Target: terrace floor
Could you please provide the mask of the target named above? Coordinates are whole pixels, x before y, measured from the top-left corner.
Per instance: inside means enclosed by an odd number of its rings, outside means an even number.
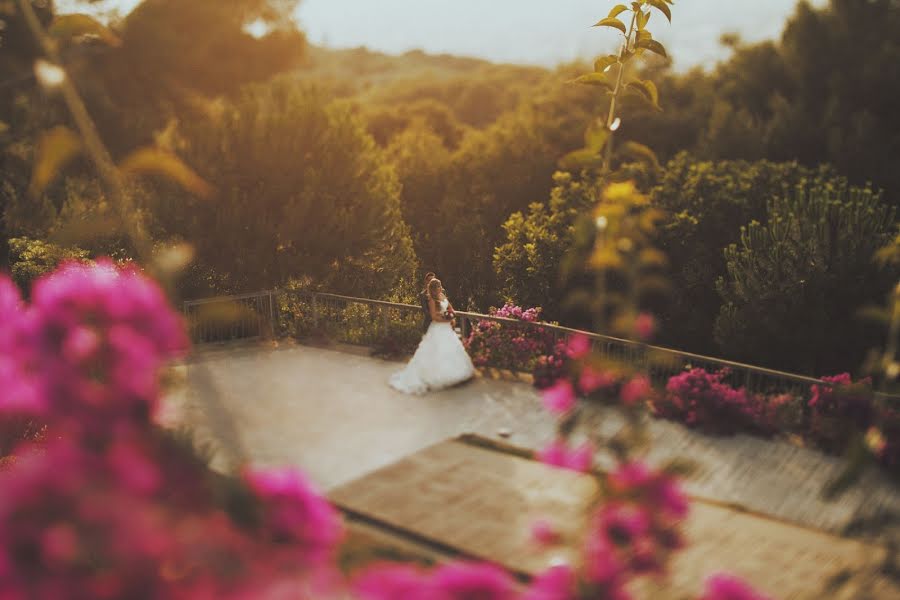
[[[292,465],[302,468],[325,492],[440,441],[468,432],[525,448],[538,448],[552,438],[554,424],[541,407],[539,396],[531,386],[517,381],[481,377],[460,387],[420,397],[401,395],[386,384],[400,363],[368,357],[362,349],[343,347],[322,348],[280,343],[204,348],[177,370],[182,385],[176,385],[166,401],[167,420],[195,428],[198,437],[215,448],[215,467],[228,470],[244,460],[261,465]],[[882,511],[900,513],[900,490],[877,472],[868,472],[860,483],[836,501],[823,501],[820,490],[841,471],[841,460],[782,441],[770,441],[743,435],[721,438],[705,436],[673,423],[651,420],[649,427],[651,444],[644,458],[659,466],[674,458],[687,458],[697,467],[685,478],[685,487],[693,497],[836,534],[857,519],[876,516]],[[615,433],[624,423],[613,408],[590,407],[589,422],[607,436]]]

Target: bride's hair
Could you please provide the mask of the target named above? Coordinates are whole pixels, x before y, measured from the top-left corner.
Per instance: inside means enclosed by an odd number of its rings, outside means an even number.
[[[436,301],[440,301],[440,294],[439,292],[442,286],[441,281],[435,277],[428,284],[428,292],[431,297]]]

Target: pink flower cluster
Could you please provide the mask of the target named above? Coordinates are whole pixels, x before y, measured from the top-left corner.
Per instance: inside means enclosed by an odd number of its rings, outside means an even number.
[[[485,563],[472,563],[458,562],[444,565],[432,571],[428,571],[411,567],[386,564],[371,568],[358,577],[354,587],[362,600],[396,600],[400,599],[419,600],[514,600],[521,598],[519,589],[512,577],[501,568]]]
[[[736,389],[724,382],[729,373],[726,369],[713,374],[701,368],[693,368],[669,379],[664,397],[653,402],[653,412],[657,417],[680,421],[691,427],[718,434],[729,434],[741,431],[752,431],[768,434],[775,430],[774,415],[766,397],[750,394],[744,388]]]
[[[542,462],[551,466],[581,472],[589,472],[593,466],[596,449],[592,442],[588,441],[576,447],[571,447],[565,439],[557,439],[536,453],[536,458]]]
[[[555,343],[552,333],[541,327],[529,324],[539,323],[541,308],[525,309],[508,303],[499,309],[491,308],[489,315],[523,322],[522,325],[486,320],[480,321],[474,328],[464,343],[475,365],[481,367],[489,366],[516,371],[532,372],[541,357],[554,356]]]
[[[870,436],[881,440],[871,450],[882,464],[889,468],[896,468],[900,463],[900,409],[876,402],[872,388],[871,379],[867,378],[854,382],[848,372],[834,376],[821,378],[833,386],[812,385],[809,404],[809,424],[806,434],[814,442],[829,452],[843,453],[854,436],[862,432],[869,432]]]
[[[663,574],[670,554],[683,546],[683,540],[680,530],[681,525],[688,512],[688,502],[675,480],[664,473],[653,470],[638,461],[621,465],[607,477],[611,500],[600,509],[594,520],[589,552],[604,556],[621,566],[620,579],[648,574]]]
[[[14,307],[4,321],[0,335],[0,354],[11,385],[0,391],[0,406],[6,412],[20,413],[47,421],[56,431],[90,429],[73,433],[105,437],[116,433],[105,428],[113,420],[121,427],[139,426],[155,413],[158,394],[158,371],[165,361],[184,352],[187,342],[180,319],[169,308],[161,289],[135,270],[119,270],[113,263],[103,261],[94,266],[71,262],[35,284],[30,307],[25,308],[20,301],[10,300],[10,284],[7,279],[0,294],[6,298],[0,302]]]
[[[607,477],[608,502],[599,508],[593,516],[583,542],[581,568],[577,570],[565,565],[550,569],[535,580],[524,598],[538,600],[563,600],[583,598],[611,598],[625,600],[631,597],[626,589],[631,580],[644,575],[664,573],[669,557],[683,545],[680,526],[687,513],[687,501],[673,479],[663,473],[651,470],[641,463],[629,463],[621,466]],[[543,544],[552,544],[558,539],[546,524],[540,522],[535,528],[535,535],[539,532]]]
[[[828,451],[842,452],[855,432],[864,431],[873,423],[875,412],[870,379],[865,379],[859,382],[853,382],[849,372],[830,377],[822,377],[823,381],[835,384],[831,386],[812,385],[809,403],[810,417],[809,436],[818,444]]]
[[[5,385],[0,388],[0,420],[35,419],[48,425],[48,437],[38,448],[26,440],[13,449],[17,459],[0,473],[0,598],[245,598],[266,596],[269,591],[295,590],[293,597],[309,596],[310,586],[324,585],[333,568],[333,553],[340,531],[335,511],[299,475],[286,471],[247,471],[242,479],[219,481],[191,451],[155,426],[153,419],[159,400],[159,370],[188,347],[180,319],[169,307],[161,289],[134,269],[122,270],[103,260],[96,265],[68,264],[36,283],[28,306],[8,279],[0,276],[0,369]]]
[[[769,598],[755,590],[748,584],[742,580],[732,575],[724,573],[720,573],[709,577],[706,582],[704,594],[700,600],[769,600]]]

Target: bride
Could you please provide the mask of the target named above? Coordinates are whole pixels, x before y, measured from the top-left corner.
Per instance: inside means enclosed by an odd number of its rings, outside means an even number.
[[[473,364],[451,324],[453,309],[443,290],[440,280],[435,278],[428,283],[427,290],[428,306],[432,321],[417,349],[413,357],[404,369],[394,374],[390,379],[390,385],[401,392],[413,394],[422,394],[430,390],[437,390],[449,387],[471,379],[475,373]]]

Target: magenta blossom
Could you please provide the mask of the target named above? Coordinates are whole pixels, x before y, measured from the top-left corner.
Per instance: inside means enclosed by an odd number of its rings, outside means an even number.
[[[329,503],[315,492],[311,484],[298,471],[287,468],[262,471],[247,470],[244,477],[251,489],[260,499],[263,505],[262,528],[276,542],[289,543],[312,561],[323,561],[329,559],[342,534],[339,520],[335,511]]]
[[[589,366],[585,366],[579,377],[579,389],[586,394],[593,392],[599,389],[609,388],[616,383],[615,375],[609,371],[598,371]]]
[[[652,506],[668,519],[678,520],[685,517],[688,512],[688,501],[677,482],[674,478],[662,472],[652,470],[642,462],[635,461],[621,465],[608,475],[608,481],[612,492],[620,496],[635,498]]]
[[[382,564],[368,569],[356,579],[354,587],[359,596],[365,600],[398,600],[402,599],[431,600],[440,600],[437,591],[432,589],[427,574],[420,570],[406,565]]]
[[[171,309],[161,289],[135,269],[120,269],[107,259],[94,264],[68,263],[35,283],[30,307],[20,319],[17,354],[33,370],[40,369],[40,394],[46,412],[52,412],[52,420],[65,422],[61,429],[90,431],[91,436],[106,437],[111,434],[109,423],[130,421],[131,426],[148,422],[154,413],[158,400],[158,370],[169,360],[182,354],[188,346],[180,317]]]
[[[643,341],[647,341],[652,337],[656,329],[656,323],[654,317],[647,313],[641,313],[636,317],[634,325],[635,331],[639,339]]]
[[[538,452],[537,456],[540,461],[546,464],[557,467],[582,472],[587,472],[593,467],[593,459],[595,448],[589,440],[577,448],[570,449],[564,440],[556,440]]]
[[[705,587],[705,593],[700,600],[769,600],[769,597],[762,594],[753,589],[751,586],[742,580],[732,575],[724,573],[720,573],[712,576],[707,579]]]
[[[590,339],[583,334],[579,334],[572,335],[569,339],[566,347],[568,356],[574,359],[579,359],[584,357],[590,352],[591,346]]]
[[[452,563],[441,567],[433,574],[432,583],[442,600],[514,600],[517,595],[515,585],[509,574],[501,568],[485,563]]]
[[[532,524],[531,531],[531,537],[534,542],[540,546],[547,546],[555,544],[559,542],[561,537],[557,529],[548,521],[544,519],[539,519]]]
[[[642,374],[634,377],[627,383],[623,387],[620,394],[622,402],[628,406],[634,405],[647,398],[652,390],[651,384],[648,378]]]
[[[573,569],[566,564],[552,567],[535,577],[531,585],[525,593],[522,600],[577,600],[578,596],[576,575]]]
[[[570,412],[576,406],[575,392],[570,382],[566,380],[559,380],[556,384],[549,388],[543,390],[542,394],[544,406],[553,413],[562,414]]]
[[[589,536],[584,551],[584,575],[587,581],[594,587],[598,589],[597,597],[615,600],[628,600],[630,596],[625,589],[627,581],[627,567],[618,557],[614,549],[606,539],[598,536]]]
[[[598,516],[599,520],[598,526],[606,538],[614,544],[618,546],[631,544],[638,538],[647,534],[650,527],[650,519],[646,511],[638,506],[612,503],[603,507]]]

